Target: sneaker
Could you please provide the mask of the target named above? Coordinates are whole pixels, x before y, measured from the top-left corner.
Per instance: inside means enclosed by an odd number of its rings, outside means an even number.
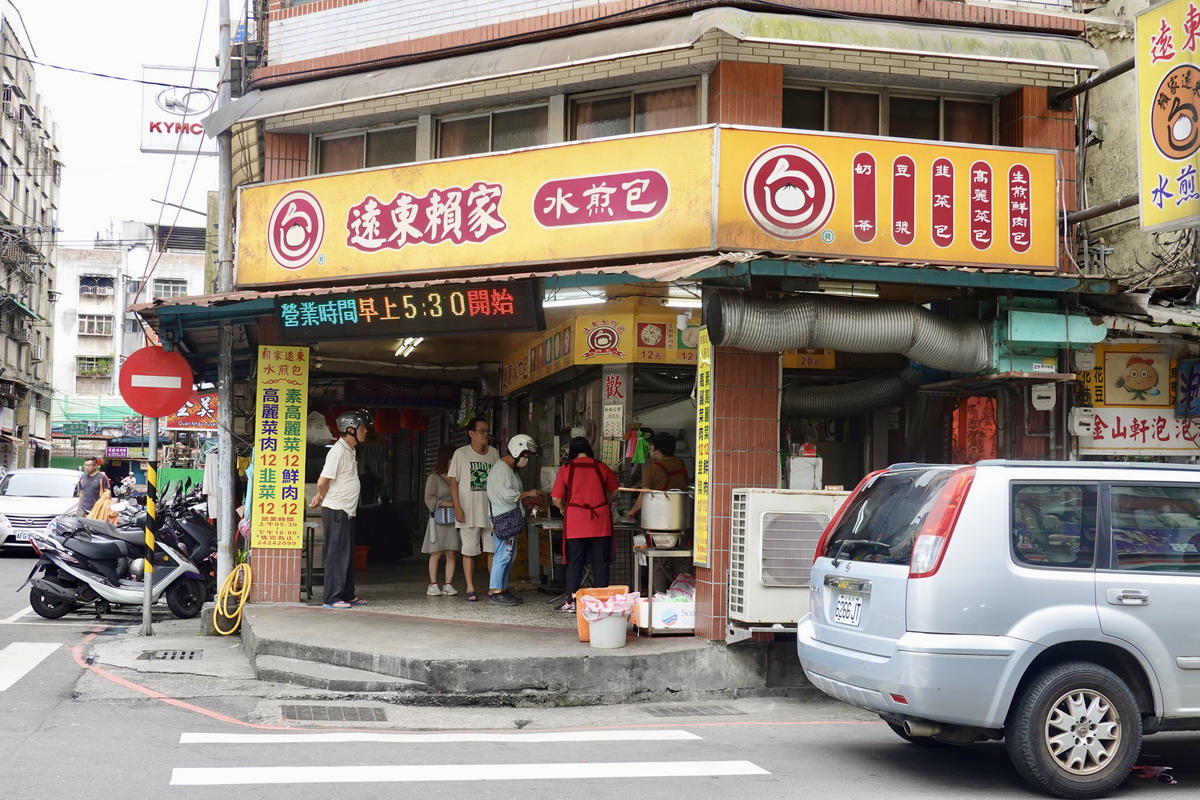
[[[505,595],[519,605],[525,603],[524,599],[514,594],[510,590],[506,588],[501,593]]]
[[[448,583],[443,585],[441,590],[441,594],[448,596],[458,595],[458,591],[450,584]]]
[[[444,592],[440,589],[436,583],[431,583],[428,587],[426,592],[428,596],[441,596]]]
[[[505,592],[502,592],[490,595],[490,602],[492,605],[505,606],[515,606],[519,604],[519,601],[514,597]]]
[[[576,606],[574,602],[567,601],[564,605],[559,608],[559,610],[564,612],[573,613],[576,611]]]

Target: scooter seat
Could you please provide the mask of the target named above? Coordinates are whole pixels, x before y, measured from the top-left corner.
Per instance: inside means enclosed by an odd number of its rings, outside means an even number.
[[[93,560],[118,559],[126,555],[126,546],[123,542],[109,541],[86,540],[78,537],[73,537],[63,542],[67,549]]]
[[[103,534],[112,538],[121,540],[129,544],[145,546],[145,534],[143,529],[135,528],[117,528]]]

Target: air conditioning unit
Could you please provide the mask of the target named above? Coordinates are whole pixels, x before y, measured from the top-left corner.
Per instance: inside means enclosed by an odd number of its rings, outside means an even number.
[[[816,545],[826,526],[850,492],[815,490],[810,491],[747,488],[733,490],[728,616],[731,621],[755,624],[796,624],[807,609],[809,581]]]
[[[45,345],[34,345],[30,351],[30,359],[31,363],[39,363],[45,361]]]
[[[34,338],[34,332],[32,327],[14,327],[11,337],[21,344],[27,344],[32,342]]]

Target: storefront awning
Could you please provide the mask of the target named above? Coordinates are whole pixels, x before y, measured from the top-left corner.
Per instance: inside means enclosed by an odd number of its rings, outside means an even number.
[[[845,19],[751,12],[730,7],[702,10],[688,17],[652,21],[470,54],[262,90],[261,96],[243,121],[256,120],[492,79],[691,47],[703,36],[716,30],[743,42],[819,47],[840,50],[1023,64],[1032,66],[1094,71],[1109,66],[1105,55],[1081,39],[1063,36],[855,19]]]

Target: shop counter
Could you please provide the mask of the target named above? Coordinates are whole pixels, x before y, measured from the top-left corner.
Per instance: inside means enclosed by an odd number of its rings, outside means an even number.
[[[562,540],[563,518],[532,518],[527,529],[529,545],[528,565],[530,578],[535,578],[544,572],[549,586],[561,588],[565,585],[565,566],[562,554]],[[610,567],[610,585],[631,585],[635,567],[632,556],[634,535],[642,532],[642,528],[635,524],[614,523],[615,555]]]

